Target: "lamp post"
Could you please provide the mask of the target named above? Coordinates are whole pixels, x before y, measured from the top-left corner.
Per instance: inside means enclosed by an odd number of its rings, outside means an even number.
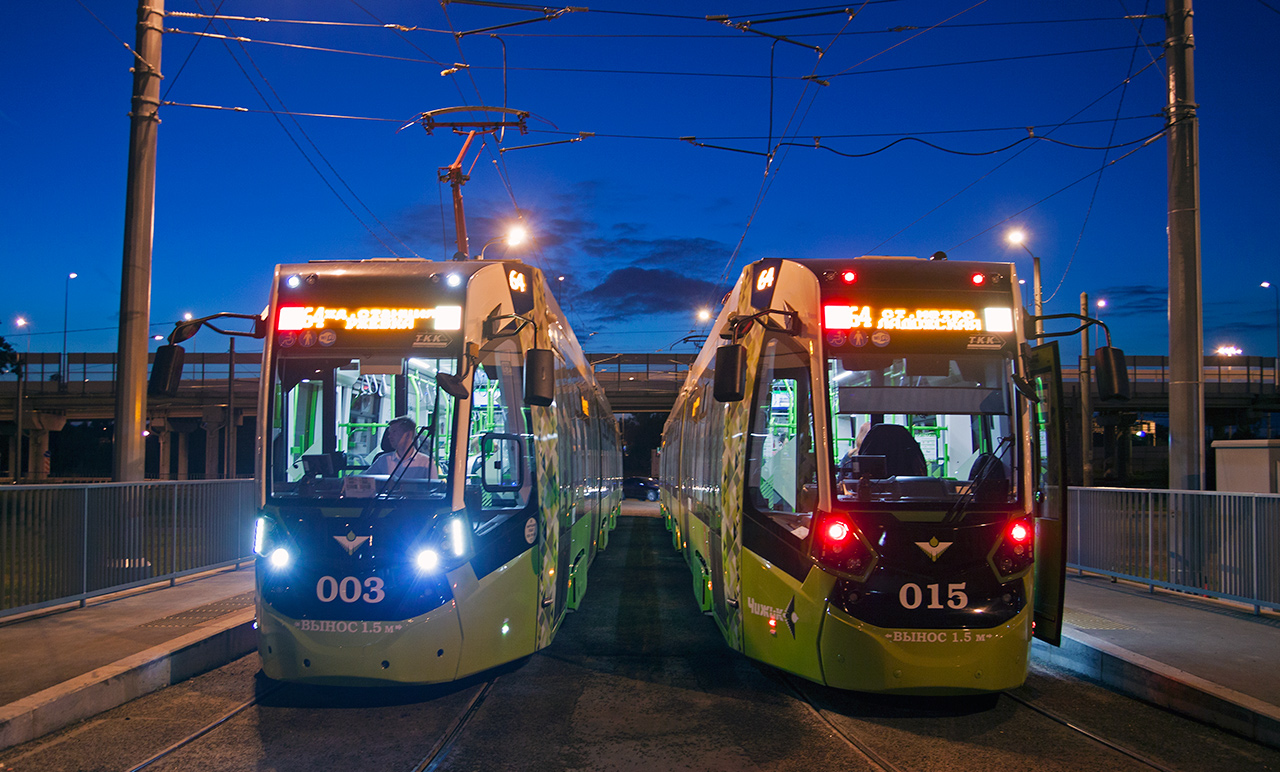
[[[506,235],[497,237],[485,243],[476,259],[484,260],[484,253],[488,246],[504,240],[508,247],[518,246],[526,241],[528,237],[528,232],[523,226],[515,225],[510,228]]]
[[[1276,330],[1276,351],[1275,370],[1273,374],[1274,381],[1277,386],[1280,386],[1280,286],[1269,281],[1264,281],[1259,285],[1263,288],[1269,288],[1273,289],[1275,296]]]
[[[31,335],[28,330],[27,335],[26,355],[23,359],[17,382],[17,396],[15,406],[16,440],[16,450],[14,464],[15,481],[21,480],[23,476],[22,451],[24,424],[23,409],[24,389],[29,361]],[[26,328],[30,321],[20,316],[16,321],[16,325],[20,328]]]
[[[1042,316],[1042,293],[1040,260],[1025,244],[1025,233],[1020,230],[1013,230],[1007,234],[1006,238],[1010,243],[1020,246],[1032,257],[1033,265],[1033,283],[1034,313],[1037,318],[1035,325],[1037,345],[1043,342],[1043,323],[1038,317]]]
[[[1107,307],[1107,299],[1098,299],[1096,302],[1097,314],[1097,318],[1100,323],[1102,320],[1102,310]],[[1102,333],[1100,329],[1095,332],[1095,348],[1099,346],[1102,341],[1101,337]]]
[[[58,390],[63,392],[67,391],[67,383],[69,366],[67,348],[68,315],[69,301],[69,285],[71,280],[77,278],[78,273],[72,272],[67,275],[64,284],[64,313],[62,343],[62,350],[59,365],[59,381]]]

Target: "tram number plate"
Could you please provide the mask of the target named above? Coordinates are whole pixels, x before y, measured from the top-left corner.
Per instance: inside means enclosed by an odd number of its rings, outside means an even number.
[[[377,577],[369,577],[361,581],[358,577],[348,576],[340,579],[327,575],[319,578],[316,587],[316,596],[321,603],[329,603],[339,600],[345,603],[353,603],[359,600],[373,604],[381,602],[386,596],[384,579]]]
[[[928,584],[923,587],[914,583],[906,583],[901,586],[898,595],[901,607],[911,610],[919,608],[923,605],[929,609],[939,610],[949,608],[958,610],[966,608],[968,604],[968,597],[965,591],[966,582],[946,584],[945,595],[941,584]]]

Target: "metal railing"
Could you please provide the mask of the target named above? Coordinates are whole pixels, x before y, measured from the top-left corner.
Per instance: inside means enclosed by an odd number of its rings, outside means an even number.
[[[0,487],[0,618],[53,605],[85,600],[91,597],[251,560],[255,496],[253,480],[221,480],[67,485],[29,485]]]
[[[1106,488],[1070,488],[1069,548],[1068,567],[1148,584],[1149,588],[1159,587],[1247,603],[1258,613],[1263,606],[1280,611],[1280,495]]]

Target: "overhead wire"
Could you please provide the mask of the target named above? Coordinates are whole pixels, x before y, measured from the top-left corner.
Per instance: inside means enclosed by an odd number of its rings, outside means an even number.
[[[280,116],[273,112],[272,115],[299,151],[341,203],[390,255],[397,255],[396,250],[384,241],[355,211],[333,186],[294,137]],[[298,130],[334,176],[368,214],[394,239],[416,256],[415,252],[406,244],[381,221],[354,191],[314,142],[295,118],[290,118]],[[279,104],[287,110],[285,103],[248,51],[241,45],[242,52]],[[229,42],[223,41],[233,60],[270,111],[272,104],[261,91],[230,48]],[[195,0],[197,7],[200,7],[200,0]]]
[[[160,98],[163,100],[167,99],[193,56],[201,41],[198,39],[195,45],[190,48],[174,76],[166,79],[168,82],[164,92]],[[208,32],[212,27],[214,20],[211,16],[205,25],[204,32]],[[227,0],[219,0],[218,6],[214,10],[215,16]],[[166,13],[166,17],[172,14]]]
[[[948,197],[870,249],[865,253],[872,254],[933,214],[1014,160],[1033,146],[1028,146],[1018,151]],[[1155,65],[1149,64],[1105,92],[1069,116],[1062,122],[1052,126],[1044,136],[1054,132],[1094,106],[1128,82]]]
[[[1104,173],[1101,169],[1096,177],[1093,190],[1072,252],[1057,284],[1045,302],[1052,302],[1063,285],[1077,256],[1100,189]],[[1136,63],[1138,53],[1143,47],[1142,23],[1140,20],[1128,68],[1128,73],[1118,99],[1116,109],[1116,119],[1112,124],[1108,140],[1109,145],[1113,140],[1118,126],[1119,118]],[[1150,4],[1149,0],[1144,5],[1143,15],[1145,16]],[[1104,156],[1104,170],[1108,167],[1106,154]],[[1161,133],[1167,132],[1167,126]],[[1107,148],[1108,155],[1111,148]]]

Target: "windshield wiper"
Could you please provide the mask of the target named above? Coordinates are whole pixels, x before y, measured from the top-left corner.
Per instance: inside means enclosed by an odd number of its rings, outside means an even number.
[[[418,429],[408,451],[397,463],[374,497],[375,500],[389,496],[399,484],[410,467],[413,459],[418,454],[423,443],[423,436],[428,430],[430,425],[424,425]]]

